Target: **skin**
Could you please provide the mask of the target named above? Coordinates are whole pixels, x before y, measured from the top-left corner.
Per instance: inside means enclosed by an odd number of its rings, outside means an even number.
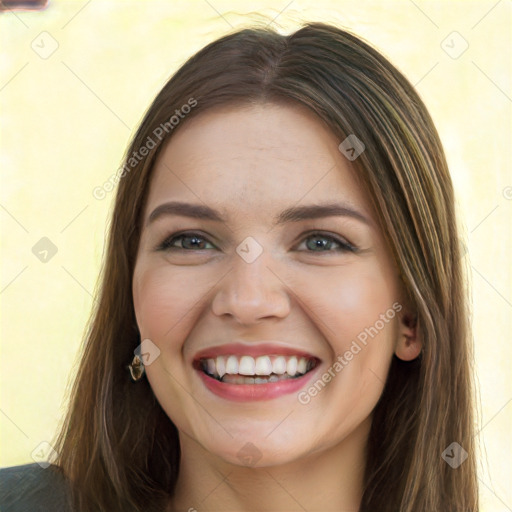
[[[220,107],[201,114],[182,125],[157,159],[151,181],[133,281],[133,294],[136,316],[142,340],[149,338],[161,352],[146,368],[146,374],[158,402],[179,430],[182,457],[176,491],[169,510],[304,511],[358,511],[361,499],[365,448],[374,407],[380,397],[393,353],[407,361],[419,355],[421,345],[401,290],[399,277],[362,186],[356,181],[351,164],[338,149],[340,141],[306,107],[265,104],[243,107]],[[403,307],[307,405],[299,402],[295,393],[260,402],[233,402],[210,393],[191,364],[198,350],[238,340],[256,344],[260,340],[278,340],[284,345],[308,351],[322,360],[313,383],[344,353],[363,330],[372,325],[397,302]],[[369,223],[347,216],[332,216],[273,225],[274,218],[286,208],[328,202],[344,203],[363,215]],[[164,214],[147,225],[152,210],[170,200],[211,206],[224,214],[225,222]],[[264,250],[252,263],[246,262],[235,250],[250,235]],[[170,235],[185,230],[201,235],[201,248],[196,248],[190,238],[173,241],[176,250],[156,249]],[[352,243],[359,251],[335,250],[341,246],[324,238],[325,234]],[[237,455],[248,441],[253,444],[254,460],[246,463]],[[314,250],[317,240],[324,241],[328,247]]]

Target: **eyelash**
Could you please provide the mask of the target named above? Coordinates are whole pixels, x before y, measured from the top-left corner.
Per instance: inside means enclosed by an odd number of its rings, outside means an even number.
[[[299,252],[322,253],[329,253],[350,252],[354,253],[358,252],[358,248],[348,242],[333,236],[320,232],[311,232],[301,241],[304,241],[310,238],[322,238],[339,245],[339,248],[334,250],[316,251],[311,250],[301,251]],[[162,243],[157,246],[156,251],[173,251],[175,250],[191,252],[198,252],[193,249],[186,249],[182,247],[172,247],[173,243],[184,238],[198,238],[206,241],[215,247],[208,239],[199,233],[195,232],[185,232],[181,233],[175,233],[166,238]],[[197,249],[200,250],[210,250],[208,249]]]

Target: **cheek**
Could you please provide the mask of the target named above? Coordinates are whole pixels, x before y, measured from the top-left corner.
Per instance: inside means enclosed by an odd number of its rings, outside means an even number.
[[[201,280],[191,279],[190,272],[186,275],[179,269],[172,269],[167,265],[156,265],[146,260],[140,260],[135,268],[132,288],[136,318],[142,339],[149,338],[159,347],[162,355],[146,368],[146,376],[157,399],[168,416],[179,429],[190,433],[194,431],[190,424],[203,421],[189,401],[190,395],[189,373],[183,364],[183,359],[181,355],[182,345],[192,327],[194,320],[193,310],[194,306],[205,292],[198,284]],[[184,389],[189,391],[184,393]]]
[[[361,412],[363,414],[369,413],[382,392],[398,333],[397,312],[397,287],[394,273],[384,271],[379,264],[357,265],[332,271],[323,279],[317,274],[314,279],[303,281],[300,285],[306,293],[301,294],[302,301],[312,313],[311,317],[322,331],[328,343],[332,359],[326,365],[326,372],[330,367],[329,385],[323,397],[330,401],[336,394],[336,402],[344,403],[347,409]]]
[[[152,266],[142,264],[135,269],[133,281],[133,292],[135,312],[141,336],[156,340],[163,340],[167,336],[172,336],[172,329],[178,329],[186,324],[186,316],[206,291],[206,287],[200,285],[201,279],[191,280],[190,273],[181,272],[175,269],[171,270],[168,265]]]
[[[300,297],[310,310],[318,316],[321,321],[318,325],[324,325],[326,337],[333,342],[335,350],[342,349],[348,339],[356,339],[359,334],[372,326],[391,309],[397,298],[396,289],[394,280],[377,265],[369,265],[364,268],[349,267],[327,274],[324,279],[317,275],[310,282],[306,279],[300,286],[303,290]],[[380,330],[389,332],[389,321],[383,329],[379,322]]]

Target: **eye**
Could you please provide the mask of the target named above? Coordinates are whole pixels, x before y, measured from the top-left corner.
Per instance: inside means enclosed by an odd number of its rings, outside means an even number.
[[[207,239],[198,233],[182,233],[180,234],[174,234],[164,240],[157,248],[157,250],[167,251],[174,250],[203,250],[213,248],[217,248],[207,241]],[[212,247],[207,247],[208,244]]]
[[[357,252],[357,248],[348,242],[335,236],[324,234],[320,232],[316,232],[308,235],[300,245],[298,251],[305,242],[306,252],[327,253],[350,252]],[[217,249],[216,247],[203,236],[199,233],[189,232],[191,233],[184,233],[174,234],[166,238],[157,248],[157,250],[165,251],[180,250],[187,251]]]
[[[304,239],[305,245],[309,250],[305,252],[325,252],[329,253],[338,252],[357,252],[357,248],[348,242],[339,238],[319,232],[316,232],[311,234]],[[299,247],[304,244],[301,243]]]

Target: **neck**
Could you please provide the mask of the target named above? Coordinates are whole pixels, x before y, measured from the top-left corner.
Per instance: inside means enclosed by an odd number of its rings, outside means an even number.
[[[311,453],[286,464],[263,467],[249,467],[233,465],[207,452],[195,441],[180,432],[181,456],[179,476],[170,508],[171,512],[218,511],[252,512],[270,509],[276,512],[309,511],[358,512],[361,504],[365,463],[365,449],[371,422],[371,416],[340,443],[321,452]]]

